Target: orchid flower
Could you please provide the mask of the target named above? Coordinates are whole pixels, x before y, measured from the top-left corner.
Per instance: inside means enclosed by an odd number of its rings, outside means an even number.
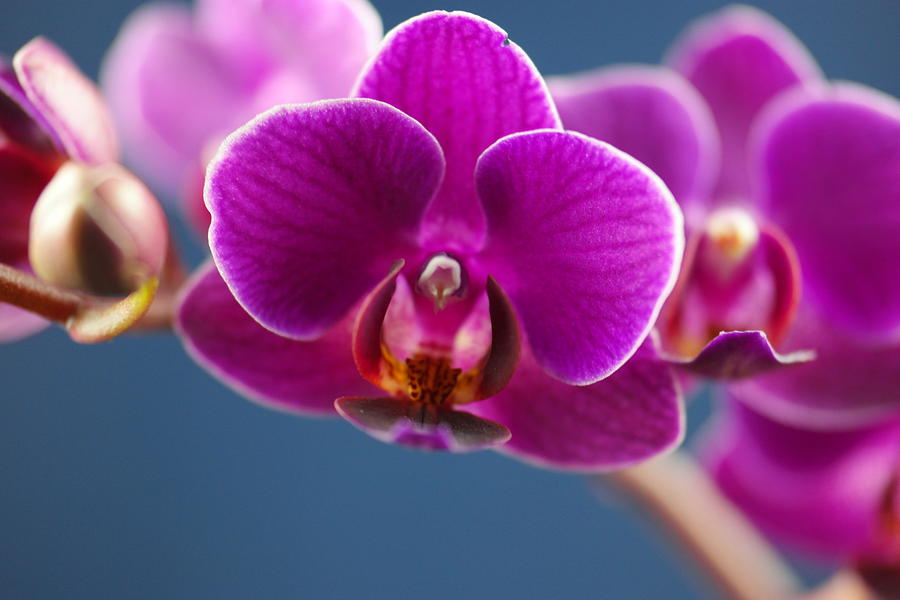
[[[760,409],[797,422],[808,418],[844,424],[893,409],[900,397],[900,352],[896,341],[900,318],[900,246],[900,132],[897,100],[857,85],[824,83],[807,51],[777,22],[753,8],[735,7],[713,15],[690,29],[669,54],[668,62],[675,70],[647,67],[618,68],[553,82],[553,90],[565,125],[614,144],[646,161],[668,183],[684,209],[690,234],[683,273],[659,323],[665,349],[695,372],[714,377],[740,378],[774,372],[739,385],[765,387],[769,392],[751,394]],[[815,350],[819,360],[800,366],[812,357],[805,349]],[[790,354],[779,355],[769,343]]]
[[[202,199],[203,175],[209,158],[227,134],[253,116],[277,104],[347,96],[358,73],[382,37],[382,25],[376,10],[365,0],[199,0],[194,13],[186,6],[169,3],[152,3],[142,6],[128,19],[106,56],[101,78],[129,159],[163,190],[182,199],[184,212],[205,237],[210,220]]]
[[[166,254],[167,228],[161,206],[141,182],[117,164],[118,153],[115,132],[99,91],[55,45],[38,37],[21,48],[10,63],[0,63],[0,215],[0,341],[13,341],[42,329],[47,323],[39,315],[62,322],[76,341],[89,342],[105,340],[132,325],[148,310]],[[127,297],[118,303],[90,297],[81,293]]]
[[[458,451],[497,446],[516,457],[553,468],[595,470],[630,465],[678,444],[683,427],[679,392],[671,369],[657,355],[650,331],[676,275],[683,246],[682,217],[665,185],[642,164],[605,143],[562,130],[546,86],[526,54],[496,25],[469,13],[430,12],[393,29],[359,79],[352,98],[276,107],[229,135],[210,165],[205,194],[211,214],[210,243],[215,264],[202,268],[184,292],[177,325],[191,354],[215,375],[248,397],[295,412],[340,415],[379,440],[415,447]]]
[[[702,449],[705,460],[720,487],[757,525],[774,538],[798,550],[840,566],[855,566],[864,575],[886,580],[889,573],[893,573],[893,585],[900,585],[900,415],[877,424],[846,431],[812,430],[780,424],[754,411],[742,402],[730,402],[713,423]]]
[[[664,349],[688,368],[703,375],[728,378],[746,376],[787,363],[810,359],[808,354],[780,357],[769,345],[782,337],[794,314],[799,293],[799,273],[794,250],[775,222],[763,214],[747,161],[749,133],[761,110],[774,98],[794,86],[820,79],[818,68],[801,44],[775,20],[749,7],[731,7],[694,25],[675,45],[667,61],[674,67],[617,66],[590,73],[551,79],[551,87],[565,126],[617,145],[646,163],[664,179],[684,210],[689,235],[682,275],[659,323]],[[721,330],[732,332],[716,338]]]

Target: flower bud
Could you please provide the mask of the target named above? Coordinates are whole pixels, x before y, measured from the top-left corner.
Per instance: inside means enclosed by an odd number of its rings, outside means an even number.
[[[36,274],[49,283],[98,295],[124,295],[136,290],[145,280],[159,275],[165,259],[168,235],[165,216],[157,200],[141,181],[119,165],[91,166],[70,162],[63,165],[42,192],[33,210],[30,224],[29,259]]]

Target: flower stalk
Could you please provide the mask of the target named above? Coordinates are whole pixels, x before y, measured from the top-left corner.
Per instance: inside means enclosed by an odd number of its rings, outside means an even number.
[[[603,477],[625,493],[655,521],[664,527],[691,555],[704,572],[730,600],[748,600],[794,598],[799,592],[799,583],[772,547],[737,510],[719,492],[700,467],[682,451]]]
[[[0,301],[19,307],[58,323],[65,323],[79,312],[85,306],[84,297],[76,293],[58,288],[33,276],[4,264],[0,264]]]

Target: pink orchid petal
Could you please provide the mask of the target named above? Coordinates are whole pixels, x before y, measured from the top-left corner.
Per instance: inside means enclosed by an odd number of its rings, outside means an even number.
[[[853,334],[873,339],[900,340],[900,213],[900,101],[860,85],[840,84],[817,92],[799,91],[783,98],[767,112],[757,131],[759,168],[762,180],[761,211],[782,228],[795,246],[802,268],[805,301],[815,304],[834,324]]]
[[[283,75],[303,84],[307,97],[282,97],[267,106],[259,106],[260,111],[285,102],[298,102],[347,96],[359,72],[374,51],[383,34],[380,16],[367,0],[199,0],[197,11],[197,29],[246,86],[253,86],[270,77]]]
[[[196,33],[191,13],[187,7],[171,4],[147,4],[129,17],[106,56],[101,75],[105,92],[131,160],[161,187],[172,193],[180,193],[190,166],[200,159],[209,143],[222,137],[255,114],[244,106],[250,102],[249,94],[240,87],[231,74],[228,67]]]
[[[711,108],[721,136],[722,148],[722,169],[714,196],[725,200],[748,195],[750,191],[747,160],[747,138],[752,124],[761,109],[778,94],[797,84],[820,81],[822,77],[818,67],[806,48],[782,25],[768,14],[747,6],[732,6],[721,10],[695,23],[675,43],[668,53],[666,63],[687,78],[699,91]]]
[[[628,65],[607,68],[571,76],[552,78],[548,82],[565,128],[607,142],[641,161],[661,177],[685,212],[689,224],[699,220],[705,210],[719,166],[719,145],[718,134],[711,114],[703,99],[694,88],[675,72],[663,67]]]
[[[43,156],[55,158],[64,151],[62,143],[40,111],[29,99],[19,82],[12,64],[7,62],[6,57],[0,56],[0,137],[9,138],[9,140]]]
[[[16,145],[5,144],[0,134],[0,263],[11,265],[27,264],[29,227],[31,213],[38,197],[53,175],[55,164],[47,163]]]
[[[184,344],[195,360],[217,378],[243,395],[268,406],[293,412],[332,415],[334,399],[345,394],[371,394],[378,391],[358,376],[350,351],[351,317],[338,322],[318,339],[311,342],[297,341],[271,333],[251,318],[234,299],[212,263],[208,261],[191,279],[182,294],[177,315],[177,328]]]
[[[683,406],[674,373],[657,355],[649,338],[628,362],[609,378],[589,386],[571,386],[546,376],[527,348],[523,348],[521,361],[511,381],[502,392],[484,401],[466,405],[466,410],[504,424],[513,434],[501,451],[536,465],[556,469],[583,471],[599,471],[626,467],[673,448],[681,441],[684,431]]]
[[[440,183],[444,165],[438,144],[417,122],[384,103],[365,99],[350,99],[280,107],[261,115],[228,137],[209,167],[205,197],[212,216],[209,238],[213,257],[235,297],[263,325],[281,334],[302,339],[313,339],[341,317],[381,280],[393,262],[418,252],[413,245],[422,213]]]
[[[49,322],[44,319],[33,314],[8,304],[0,303],[0,344],[14,342],[22,339],[40,331],[48,326]]]
[[[732,389],[757,410],[779,421],[809,428],[842,429],[859,426],[883,419],[900,409],[900,344],[875,345],[847,335],[834,327],[829,321],[806,304],[801,304],[793,325],[779,348],[784,352],[811,349],[817,354],[814,361],[758,376],[735,384]]]
[[[112,120],[98,89],[71,61],[61,50],[44,38],[35,38],[19,50],[12,60],[19,81],[29,100],[46,120],[68,155],[77,160],[92,164],[99,164],[116,161],[118,157],[118,145]]]
[[[478,249],[483,242],[485,230],[484,215],[476,197],[472,175],[478,157],[487,147],[502,136],[519,131],[560,126],[555,108],[543,81],[527,55],[515,44],[509,41],[506,33],[491,22],[467,13],[435,11],[416,17],[400,25],[387,35],[382,48],[361,76],[355,95],[385,101],[417,120],[438,139],[447,162],[446,178],[439,192],[429,207],[423,224],[422,239],[427,249],[467,252]]]
[[[489,242],[483,253],[484,262],[510,296],[518,312],[536,359],[551,375],[569,383],[586,384],[600,380],[618,369],[644,341],[657,317],[663,301],[673,287],[684,245],[681,212],[662,182],[643,165],[608,145],[577,133],[546,130],[507,136],[486,151],[477,166],[476,181],[488,220]]]
[[[891,480],[898,476],[900,449],[900,422],[896,421],[873,428],[836,432],[824,432],[794,428],[776,423],[737,403],[716,421],[703,449],[705,459],[720,487],[755,522],[774,537],[801,549],[841,564],[875,549],[878,544],[878,512]]]

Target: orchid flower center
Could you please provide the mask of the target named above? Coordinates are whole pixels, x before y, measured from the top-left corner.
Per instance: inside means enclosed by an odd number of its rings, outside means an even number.
[[[463,269],[458,261],[445,253],[440,253],[432,256],[425,265],[418,279],[417,288],[419,292],[433,300],[436,312],[444,309],[449,297],[461,295],[463,285]]]
[[[427,404],[442,404],[450,398],[463,370],[451,367],[450,362],[447,358],[430,356],[423,354],[418,354],[406,359],[407,396],[411,401]]]
[[[714,247],[723,258],[734,263],[740,263],[756,245],[759,239],[759,229],[753,217],[741,208],[728,207],[716,210],[707,220],[705,232],[707,237]]]

